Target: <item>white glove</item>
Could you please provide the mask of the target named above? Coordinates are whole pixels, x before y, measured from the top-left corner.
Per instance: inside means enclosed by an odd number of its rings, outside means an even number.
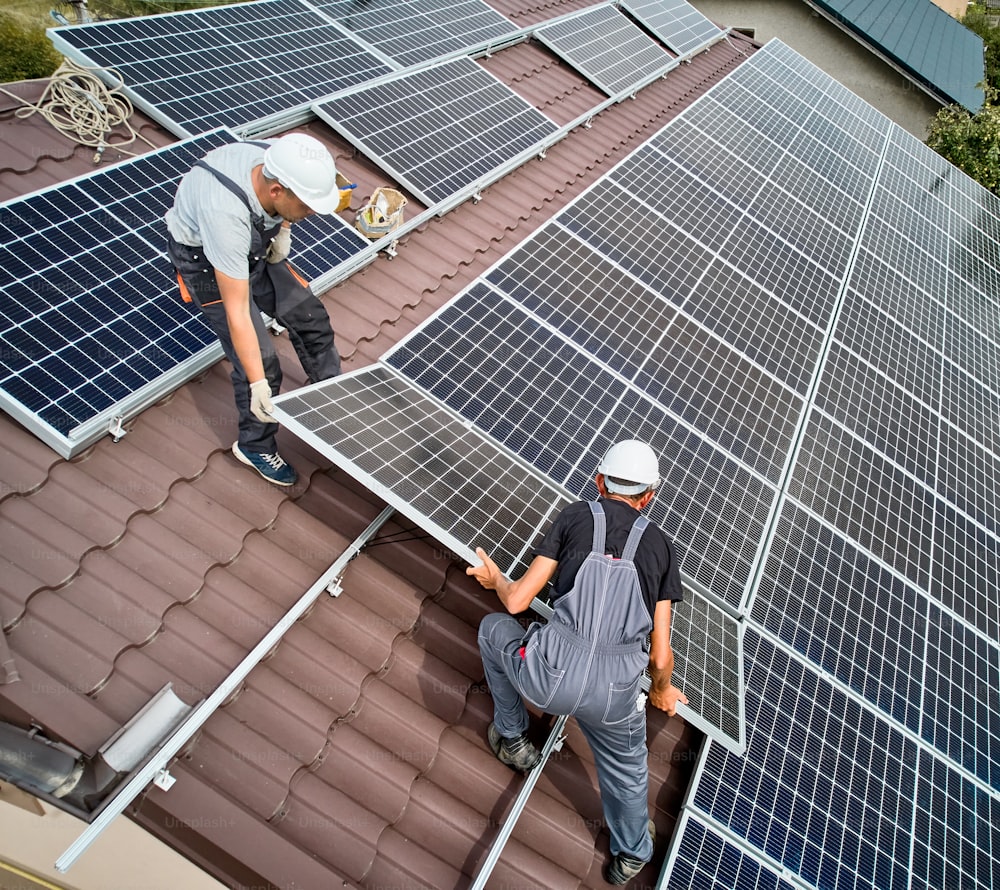
[[[250,410],[259,421],[266,423],[276,423],[273,417],[273,407],[270,386],[266,378],[250,384]]]
[[[282,225],[278,232],[269,245],[266,257],[268,263],[276,263],[280,262],[288,257],[290,251],[291,231],[290,226]]]

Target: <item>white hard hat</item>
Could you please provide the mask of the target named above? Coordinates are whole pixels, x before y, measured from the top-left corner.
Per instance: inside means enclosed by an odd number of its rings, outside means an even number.
[[[637,495],[658,487],[660,483],[658,459],[650,446],[643,442],[633,439],[619,442],[612,446],[605,455],[596,470],[605,476],[605,486],[610,493],[629,495]]]
[[[314,212],[321,214],[331,214],[336,212],[340,199],[334,160],[323,143],[308,134],[295,132],[284,135],[267,149],[264,156],[264,176],[276,181],[291,191]]]

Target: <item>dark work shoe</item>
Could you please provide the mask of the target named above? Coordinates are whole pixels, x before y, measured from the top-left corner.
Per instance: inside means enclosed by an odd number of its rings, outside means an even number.
[[[607,883],[614,885],[624,885],[641,871],[648,862],[623,854],[616,854],[604,871],[604,878]],[[653,821],[649,819],[649,835],[655,846],[656,835]]]
[[[513,739],[502,738],[492,722],[488,728],[488,739],[490,746],[494,753],[501,762],[515,769],[525,772],[530,770],[538,764],[541,758],[540,752],[528,738],[523,734]]]
[[[293,485],[297,480],[298,476],[294,468],[283,460],[279,454],[275,453],[268,454],[244,451],[237,442],[232,445],[232,453],[241,462],[253,468],[266,480],[274,484],[285,487]]]

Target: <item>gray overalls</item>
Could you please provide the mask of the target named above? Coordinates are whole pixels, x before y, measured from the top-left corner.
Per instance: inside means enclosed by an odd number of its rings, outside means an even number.
[[[244,190],[230,178],[204,161],[195,164],[208,171],[246,206],[251,218],[251,245],[248,257],[249,285],[253,304],[284,326],[310,383],[340,374],[341,364],[328,314],[305,280],[286,261],[267,263],[267,251],[280,226],[268,227],[264,218],[254,210]],[[275,439],[277,424],[261,422],[250,411],[249,383],[231,341],[226,313],[222,303],[214,270],[204,256],[202,248],[179,244],[168,233],[168,253],[177,273],[182,297],[198,306],[217,335],[232,366],[231,376],[239,418],[239,444],[247,452],[272,453],[277,451]],[[279,392],[282,380],[280,362],[266,327],[258,312],[250,312],[256,333],[265,374],[274,395]],[[252,143],[267,149],[268,143]]]
[[[488,614],[479,625],[479,644],[495,709],[494,722],[501,735],[510,738],[525,732],[529,724],[524,699],[549,714],[574,715],[591,748],[595,759],[605,819],[611,833],[611,855],[622,853],[647,862],[653,855],[648,829],[648,763],[644,706],[639,703],[640,679],[649,662],[647,639],[652,623],[633,560],[648,519],[639,515],[633,525],[620,559],[605,555],[605,515],[599,502],[589,503],[595,524],[592,549],[577,573],[572,590],[555,600],[553,617],[547,624],[533,623],[527,632],[509,613]]]

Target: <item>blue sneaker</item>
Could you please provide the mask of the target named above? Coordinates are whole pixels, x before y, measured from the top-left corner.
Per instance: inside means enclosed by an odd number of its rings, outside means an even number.
[[[297,473],[292,466],[285,462],[278,453],[260,453],[244,451],[237,442],[232,445],[232,453],[239,461],[253,468],[266,480],[274,484],[285,487],[293,485],[298,479]]]

